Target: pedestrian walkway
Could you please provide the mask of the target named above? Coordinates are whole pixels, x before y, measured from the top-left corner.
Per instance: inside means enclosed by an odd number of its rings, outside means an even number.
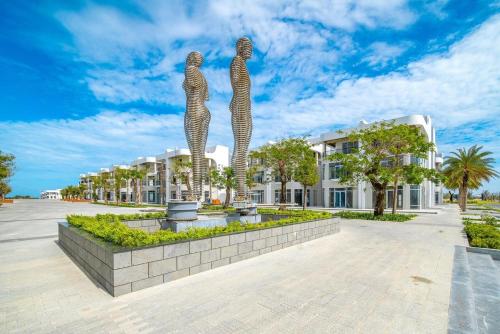
[[[111,297],[79,269],[58,246],[55,239],[39,239],[0,243],[0,333],[30,333],[58,332],[73,333],[130,333],[141,332],[180,333],[446,333],[454,246],[466,244],[457,210],[455,206],[445,208],[435,215],[423,215],[408,223],[395,223],[342,220],[341,233],[311,241],[306,243],[116,298]],[[11,226],[13,232],[17,226],[24,230],[25,221]],[[33,212],[49,209],[33,206]],[[0,210],[0,221],[5,220]]]

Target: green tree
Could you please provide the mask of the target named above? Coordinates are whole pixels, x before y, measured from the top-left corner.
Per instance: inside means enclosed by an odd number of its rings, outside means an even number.
[[[8,184],[9,178],[13,175],[15,166],[15,156],[11,154],[5,153],[0,150],[0,200],[3,200],[7,194],[11,192],[11,188]]]
[[[102,176],[98,175],[99,176],[91,176],[92,186],[92,194],[91,194],[93,202],[97,202],[98,198],[98,192],[97,194],[98,189],[102,188],[103,184],[103,180]]]
[[[307,197],[307,188],[315,185],[319,182],[320,178],[318,171],[318,166],[314,151],[310,150],[309,152],[304,152],[306,153],[302,159],[300,160],[297,168],[294,174],[293,179],[301,184],[303,188],[303,209],[304,211],[307,205],[306,201]]]
[[[212,166],[208,168],[207,179],[209,186],[209,192],[210,202],[211,204],[213,194],[212,191],[213,186],[216,186],[217,188],[218,177],[219,179],[220,174],[217,168],[213,166]]]
[[[231,167],[225,167],[220,173],[217,169],[217,173],[220,175],[217,178],[217,183],[220,188],[225,188],[226,192],[226,194],[225,201],[223,206],[224,208],[228,208],[230,204],[231,200],[231,196],[232,188],[233,190],[236,186],[236,181],[234,169]]]
[[[120,191],[126,176],[126,170],[121,168],[115,168],[113,171],[113,181],[114,181],[113,185],[114,187],[115,201],[117,204],[121,202]]]
[[[309,150],[309,145],[305,138],[289,138],[280,140],[280,141],[262,146],[259,150],[252,152],[250,156],[253,158],[261,159],[265,167],[270,169],[273,176],[278,176],[281,184],[280,205],[279,210],[286,210],[286,186],[287,182],[291,181],[302,159]]]
[[[414,163],[408,164],[404,162],[404,157],[409,155],[421,159],[425,158],[428,152],[433,149],[433,144],[429,143],[417,127],[405,124],[394,124],[394,122],[381,122],[360,130],[353,131],[348,133],[339,131],[346,134],[349,141],[358,143],[349,153],[334,153],[328,157],[331,161],[336,161],[342,164],[343,172],[340,176],[340,182],[346,184],[354,184],[361,181],[369,181],[375,192],[375,199],[374,216],[383,215],[385,204],[385,193],[389,183],[394,187],[393,212],[395,212],[397,203],[396,199],[398,183],[420,183],[424,178],[433,176],[432,171]]]
[[[466,211],[467,207],[467,195],[470,189],[478,189],[481,185],[483,181],[488,181],[492,178],[500,176],[495,170],[493,166],[495,160],[489,156],[493,153],[486,151],[482,151],[483,147],[475,145],[468,149],[462,148],[457,150],[457,152],[452,152],[450,156],[445,158],[443,173],[450,183],[457,186],[459,193],[459,205],[462,211]]]

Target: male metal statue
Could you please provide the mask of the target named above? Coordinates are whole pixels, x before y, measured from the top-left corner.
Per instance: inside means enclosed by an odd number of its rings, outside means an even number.
[[[234,147],[232,159],[232,164],[235,171],[236,181],[236,200],[241,201],[246,198],[245,189],[246,167],[248,152],[252,131],[252,122],[251,107],[250,88],[251,84],[248,70],[246,64],[246,60],[252,57],[252,45],[249,38],[243,37],[238,40],[236,44],[236,54],[231,63],[230,72],[230,76],[233,92],[233,96],[230,105],[230,110],[232,114],[231,120],[234,138]]]
[[[205,150],[208,133],[208,129],[211,117],[209,110],[205,105],[205,101],[208,100],[208,87],[205,79],[199,68],[202,64],[203,58],[199,52],[192,52],[187,56],[185,68],[185,78],[183,85],[186,95],[186,110],[184,122],[185,133],[189,148],[191,152],[193,181],[192,194],[189,194],[190,200],[197,200],[201,199],[203,180],[203,169],[205,158]]]

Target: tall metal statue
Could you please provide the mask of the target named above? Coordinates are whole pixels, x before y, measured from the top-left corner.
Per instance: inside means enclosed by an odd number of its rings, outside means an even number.
[[[236,54],[231,63],[230,72],[230,76],[233,92],[233,96],[230,105],[230,110],[232,114],[231,120],[234,138],[234,147],[232,159],[232,164],[235,171],[236,181],[236,200],[241,201],[246,198],[245,189],[246,167],[248,152],[252,131],[252,122],[251,107],[250,88],[251,84],[248,70],[246,64],[246,60],[252,57],[252,44],[249,38],[244,37],[239,39],[236,44]]]
[[[190,200],[197,200],[201,199],[203,180],[203,168],[205,160],[205,150],[208,133],[208,129],[211,117],[209,110],[205,105],[205,101],[208,100],[208,86],[205,78],[199,69],[203,62],[203,56],[198,52],[192,52],[187,56],[185,68],[185,78],[183,85],[186,95],[186,111],[184,121],[185,133],[189,148],[191,152],[193,181],[192,194],[189,194]]]

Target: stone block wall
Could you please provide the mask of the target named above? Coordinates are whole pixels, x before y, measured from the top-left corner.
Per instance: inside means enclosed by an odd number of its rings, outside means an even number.
[[[113,247],[65,223],[59,223],[59,243],[77,262],[113,296],[117,296],[174,280],[208,270],[233,263],[331,234],[339,232],[339,218],[327,219],[219,236],[199,240],[185,241],[179,243],[124,250],[123,248]]]
[[[161,229],[162,222],[166,220],[164,219],[144,219],[140,220],[137,220],[121,221],[130,228],[135,229],[139,229],[149,233],[157,231]]]

